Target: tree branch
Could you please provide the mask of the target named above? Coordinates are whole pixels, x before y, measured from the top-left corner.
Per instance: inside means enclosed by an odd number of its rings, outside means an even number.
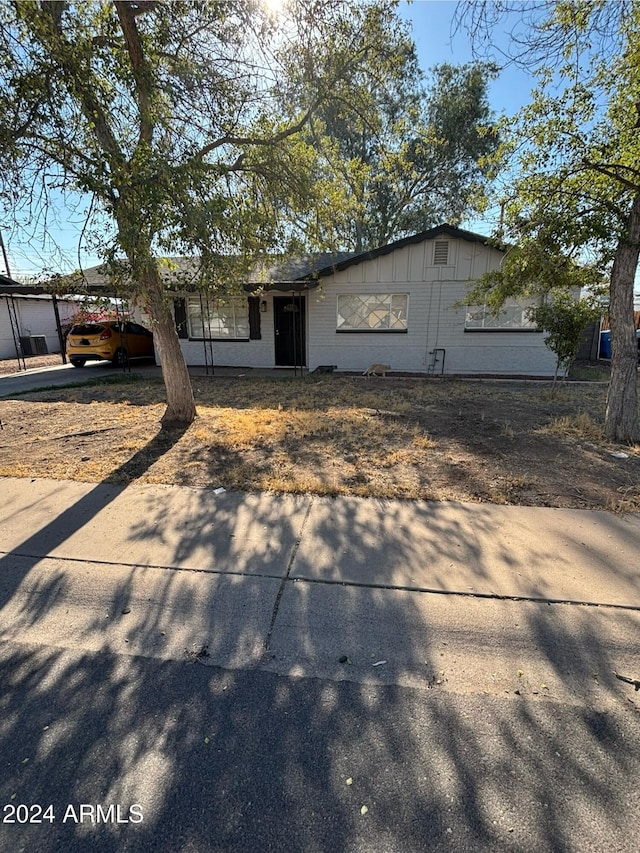
[[[151,84],[142,44],[136,21],[136,16],[152,9],[156,3],[132,3],[125,0],[115,0],[115,6],[125,40],[133,74],[140,118],[139,143],[150,145],[153,137],[154,123],[152,111],[152,101]]]
[[[292,135],[300,132],[310,118],[317,106],[315,101],[314,105],[307,110],[299,121],[268,138],[262,137],[246,137],[226,135],[202,147],[192,159],[195,160],[202,160],[205,156],[223,145],[269,146],[273,146]]]
[[[52,27],[51,39],[52,43],[48,45],[51,54],[71,81],[71,85],[77,92],[82,112],[89,123],[93,125],[98,143],[111,160],[113,166],[124,159],[115,136],[112,131],[106,114],[94,93],[91,79],[87,79],[79,74],[71,58],[75,54],[74,47],[65,36],[62,27],[62,11],[64,3],[50,3],[43,6],[50,16]]]
[[[602,164],[591,162],[586,158],[582,158],[582,164],[586,167],[615,180],[627,188],[636,192],[640,191],[640,171],[627,166],[614,164]],[[623,177],[617,170],[622,170],[633,173],[638,174],[639,180],[635,182]]]
[[[328,97],[327,92],[332,92],[339,80],[343,79],[348,70],[353,66],[357,66],[358,62],[369,50],[369,46],[365,46],[336,70],[331,79],[327,80],[324,85],[324,91],[313,100],[311,104],[298,121],[271,137],[248,137],[234,136],[227,134],[202,147],[192,159],[196,161],[201,160],[208,154],[224,145],[272,146],[293,135],[300,132],[309,121],[318,108]],[[330,96],[335,99],[335,92]]]

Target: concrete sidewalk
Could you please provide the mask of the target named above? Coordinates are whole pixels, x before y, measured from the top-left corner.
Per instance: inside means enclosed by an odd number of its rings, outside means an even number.
[[[4,802],[55,803],[60,816],[68,802],[144,804],[144,827],[74,826],[5,826],[0,848],[42,851],[135,849],[421,851],[635,850],[627,819],[638,811],[637,695],[633,681],[640,676],[640,591],[637,569],[640,517],[548,509],[267,495],[136,484],[125,487],[44,480],[0,479],[0,670],[4,682],[0,743],[5,767]],[[546,604],[543,597],[613,605]]]
[[[212,490],[156,485],[117,486],[74,482],[4,478],[1,482],[0,551],[35,557],[53,557],[119,565],[167,567],[225,574],[229,573],[410,590],[579,602],[640,608],[640,515],[565,509],[468,504],[219,492]]]
[[[614,671],[635,675],[640,654],[640,516],[556,509],[242,493],[153,485],[114,486],[73,482],[6,478],[0,481],[0,641],[173,660],[191,659],[232,670],[260,669],[284,675],[425,687],[445,682],[456,693],[529,693],[537,699],[551,695],[561,701],[620,701],[628,688],[614,678]],[[575,602],[597,606],[549,605],[545,602]]]

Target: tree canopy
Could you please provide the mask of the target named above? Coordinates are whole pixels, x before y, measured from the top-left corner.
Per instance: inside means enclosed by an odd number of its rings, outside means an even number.
[[[606,274],[609,279],[609,308],[612,336],[612,369],[605,420],[608,436],[626,442],[640,440],[636,371],[637,352],[633,315],[633,292],[640,248],[640,3],[636,0],[609,3],[602,0],[546,0],[534,3],[499,0],[493,4],[461,3],[458,21],[469,29],[479,47],[490,45],[492,28],[517,14],[509,61],[520,63],[536,74],[537,82],[529,104],[503,129],[504,145],[499,155],[511,163],[500,191],[504,214],[500,239],[517,247],[502,276],[494,277],[493,303],[500,303],[500,292],[531,289],[537,273],[547,287],[557,284],[593,283]]]
[[[414,43],[404,28],[390,29],[392,54],[386,68],[375,64],[358,70],[350,82],[348,102],[338,98],[323,103],[309,126],[309,141],[326,161],[329,171],[339,175],[346,193],[347,212],[336,234],[342,248],[360,252],[447,221],[455,225],[483,206],[485,189],[491,173],[491,159],[498,145],[497,127],[488,101],[487,86],[496,69],[490,62],[457,66],[446,64],[433,67],[428,80],[418,66]]]
[[[303,228],[306,243],[317,244],[326,239],[320,231],[344,202],[341,186],[316,168],[316,154],[302,134],[314,114],[335,97],[348,103],[351,79],[375,66],[382,72],[393,57],[386,36],[394,19],[393,4],[368,0],[354,5],[343,0],[291,1],[285,17],[276,18],[261,0],[178,0],[168,3],[140,0],[87,0],[83,2],[15,0],[0,5],[0,140],[3,150],[2,198],[15,216],[21,206],[36,227],[46,227],[52,193],[78,193],[87,200],[88,215],[82,238],[120,273],[121,285],[149,309],[168,395],[164,423],[192,421],[195,405],[158,259],[164,255],[198,255],[201,273],[212,286],[241,274],[222,262],[227,256],[246,258],[268,250],[285,250]]]

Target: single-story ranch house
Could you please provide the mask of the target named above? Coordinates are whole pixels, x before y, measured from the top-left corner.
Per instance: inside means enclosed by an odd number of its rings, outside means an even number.
[[[274,268],[244,285],[239,294],[216,301],[187,290],[176,291],[174,303],[177,328],[187,364],[262,368],[301,367],[310,370],[334,364],[338,371],[365,371],[371,363],[389,364],[392,372],[553,376],[556,357],[545,347],[543,335],[527,317],[528,302],[508,302],[499,318],[491,316],[482,306],[458,307],[474,280],[500,265],[504,252],[490,244],[486,237],[445,224],[364,253],[310,256]]]

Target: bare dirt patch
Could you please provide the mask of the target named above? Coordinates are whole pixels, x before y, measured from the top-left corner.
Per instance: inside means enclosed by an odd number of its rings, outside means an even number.
[[[137,481],[217,488],[450,500],[640,511],[640,449],[610,445],[601,432],[607,386],[600,384],[568,384],[552,396],[549,383],[412,379],[367,380],[341,376],[283,380],[248,376],[244,378],[194,377],[199,416],[188,429],[175,433],[160,431],[164,391],[160,380],[130,380],[73,388],[56,388],[0,401],[0,475],[119,482]],[[615,458],[612,452],[624,452],[626,458]]]
[[[9,375],[31,370],[46,367],[59,366],[63,365],[61,353],[55,353],[46,355],[25,357],[24,361],[16,358],[12,359],[0,359],[0,375]]]

